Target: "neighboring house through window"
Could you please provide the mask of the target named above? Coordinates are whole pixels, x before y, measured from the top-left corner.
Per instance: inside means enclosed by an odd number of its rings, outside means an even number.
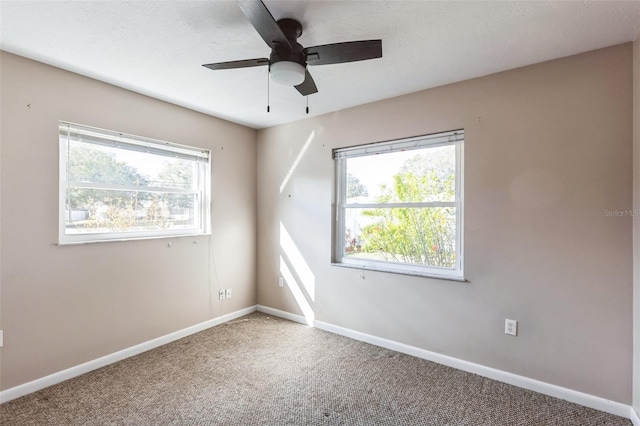
[[[205,234],[209,232],[210,216],[210,151],[202,149],[64,122],[59,122],[60,161],[59,244],[65,244],[101,241]]]
[[[374,270],[463,280],[462,238],[463,212],[463,152],[464,130],[333,150],[336,163],[336,243],[334,259],[336,264]]]

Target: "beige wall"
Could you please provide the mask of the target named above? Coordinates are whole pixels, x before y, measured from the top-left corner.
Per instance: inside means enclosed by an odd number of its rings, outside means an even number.
[[[3,224],[1,238],[1,325],[5,333],[5,344],[2,353],[0,389],[7,389],[26,382],[236,310],[254,305],[256,301],[255,273],[256,151],[256,131],[3,52],[1,56],[1,112],[3,126],[1,132],[1,215]],[[209,256],[211,240],[206,237],[178,238],[57,247],[58,207],[58,119],[211,149],[212,153],[213,235],[212,251],[215,262],[210,268]],[[216,275],[223,288],[233,288],[233,298],[222,303],[218,301]]]
[[[2,132],[3,126],[1,106],[1,101],[3,98],[3,93],[1,81],[0,82],[0,330],[3,330],[2,313],[2,242],[2,204],[1,188],[2,180],[2,149],[3,143]],[[2,388],[2,358],[2,354],[3,350],[0,348],[0,391]],[[0,54],[0,80],[2,75],[3,56],[4,55]]]
[[[391,99],[264,130],[258,131],[258,303],[302,315],[307,304],[319,320],[628,404],[631,400],[632,333],[632,217],[606,217],[603,211],[632,209],[632,45],[626,44]],[[465,128],[465,269],[466,283],[371,272],[360,279],[358,270],[331,266],[333,161],[332,148]],[[305,301],[297,301],[290,288],[278,288],[281,260],[292,273]],[[503,334],[504,318],[519,320],[519,336],[514,338]]]
[[[3,52],[0,56],[0,153],[2,234],[0,240],[0,328],[5,329],[5,346],[0,352],[0,386],[3,390],[255,303],[255,211],[258,215],[258,303],[299,314],[307,303],[317,319],[621,402],[631,403],[632,295],[631,217],[605,217],[604,210],[632,209],[632,46],[627,44],[451,85],[260,131],[256,165],[255,131]],[[331,267],[332,148],[455,129],[465,128],[465,283],[369,272],[360,280],[358,270]],[[209,266],[209,238],[183,238],[154,240],[57,247],[57,123],[60,119],[213,149],[213,265]],[[280,257],[293,272],[306,301],[298,302],[289,288],[279,289]],[[513,338],[501,334],[505,317],[519,320],[519,337]],[[223,288],[234,288],[234,298],[221,304],[215,296],[217,284],[215,270]],[[638,103],[639,42],[635,42],[635,98]],[[634,405],[639,408],[640,374],[636,368]],[[634,145],[640,145],[636,116]],[[255,205],[257,165],[258,201]]]
[[[634,215],[633,220],[633,257],[634,305],[633,331],[634,335],[633,364],[633,405],[637,412],[640,413],[640,216]],[[640,40],[633,42],[633,91],[634,95],[633,106],[633,152],[634,164],[633,203],[635,212],[640,212]]]

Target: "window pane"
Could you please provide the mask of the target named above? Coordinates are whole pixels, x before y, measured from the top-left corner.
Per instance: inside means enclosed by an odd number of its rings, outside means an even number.
[[[208,234],[210,227],[210,173],[211,167],[209,150],[112,131],[89,127],[60,121],[59,126],[60,160],[60,189],[61,203],[59,213],[60,227],[59,240],[61,244],[168,236]]]
[[[455,167],[456,161],[454,145],[413,150],[394,152],[361,157],[347,158],[346,163],[346,203],[411,202],[455,202]]]
[[[65,234],[86,234],[114,232],[131,232],[165,230],[182,230],[199,228],[198,220],[194,206],[198,205],[196,193],[183,194],[156,192],[105,190],[69,188],[66,192],[65,229]]]
[[[72,182],[83,182],[124,185],[189,189],[194,187],[197,163],[193,161],[144,152],[140,152],[80,142],[75,140],[70,140],[67,164],[67,179]]]
[[[344,257],[408,264],[432,266],[451,269],[455,268],[456,254],[456,209],[452,207],[426,207],[422,208],[382,208],[372,209],[346,208],[344,224],[345,248]]]

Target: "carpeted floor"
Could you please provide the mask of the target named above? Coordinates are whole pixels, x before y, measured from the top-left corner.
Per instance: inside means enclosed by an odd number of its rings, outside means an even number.
[[[1,405],[0,425],[4,425],[352,425],[632,425],[628,420],[423,360],[259,313],[258,312]]]

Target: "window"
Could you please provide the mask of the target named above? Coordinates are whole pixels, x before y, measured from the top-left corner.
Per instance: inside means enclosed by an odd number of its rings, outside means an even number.
[[[170,236],[205,234],[209,232],[210,216],[210,152],[206,150],[64,122],[59,123],[60,163],[60,185],[59,240],[60,244]]]
[[[334,150],[336,165],[336,235],[335,262],[342,265],[383,271],[448,278],[462,280],[462,228],[463,220],[462,185],[464,132],[460,130],[445,133]]]

